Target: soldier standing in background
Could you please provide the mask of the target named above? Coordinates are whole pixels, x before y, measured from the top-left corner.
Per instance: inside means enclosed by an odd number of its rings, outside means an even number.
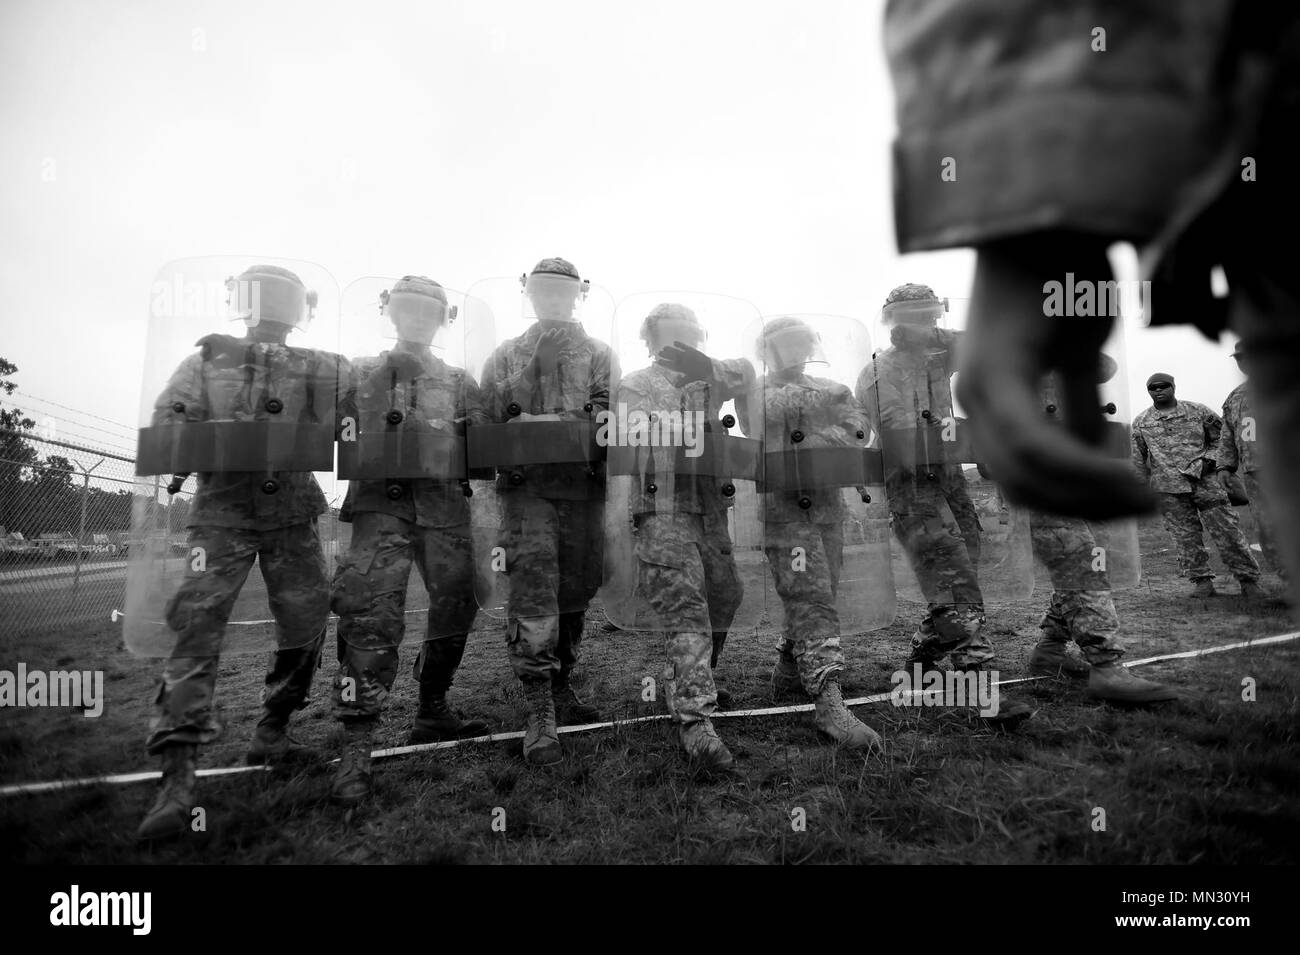
[[[1166,373],[1155,373],[1146,382],[1153,406],[1140,413],[1132,424],[1132,464],[1157,496],[1166,526],[1175,541],[1181,571],[1194,582],[1194,597],[1211,597],[1216,594],[1202,530],[1208,530],[1226,565],[1238,580],[1243,598],[1257,598],[1263,595],[1258,585],[1259,568],[1242,534],[1225,489],[1218,480],[1207,480],[1215,471],[1222,421],[1212,410],[1196,402],[1176,400],[1174,378]]]
[[[1257,424],[1248,380],[1234,388],[1223,403],[1223,426],[1216,458],[1216,474],[1226,488],[1231,475],[1238,474],[1242,476],[1251,511],[1259,533],[1261,549],[1270,567],[1286,580],[1286,571],[1277,551],[1271,516],[1263,488],[1263,470],[1259,447],[1256,440]],[[1238,368],[1249,380],[1251,359],[1242,343],[1238,342],[1232,356],[1236,360]]]

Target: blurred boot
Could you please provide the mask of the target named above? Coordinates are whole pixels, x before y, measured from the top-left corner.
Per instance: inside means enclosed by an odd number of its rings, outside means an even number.
[[[1089,696],[1102,701],[1124,705],[1142,705],[1150,703],[1177,700],[1178,692],[1167,686],[1137,677],[1117,661],[1092,666],[1087,691]]]
[[[1076,679],[1088,679],[1092,669],[1086,661],[1069,653],[1069,645],[1066,641],[1046,635],[1034,648],[1028,662],[1028,669],[1031,674],[1051,677],[1064,676]]]
[[[302,761],[314,757],[315,751],[291,737],[287,730],[289,718],[286,714],[270,711],[266,711],[256,727],[246,758],[247,765],[261,765],[275,763],[290,763]]]
[[[368,719],[348,721],[344,724],[345,738],[342,755],[331,786],[331,799],[338,804],[352,806],[365,801],[372,792],[371,755],[373,743],[373,732],[376,721]]]
[[[153,804],[138,828],[136,837],[142,840],[154,840],[171,838],[183,835],[189,831],[195,793],[197,745],[192,744],[170,744],[162,750],[163,775],[159,792]]]
[[[1196,581],[1191,596],[1194,598],[1213,598],[1217,593],[1211,579],[1207,578],[1203,578]]]

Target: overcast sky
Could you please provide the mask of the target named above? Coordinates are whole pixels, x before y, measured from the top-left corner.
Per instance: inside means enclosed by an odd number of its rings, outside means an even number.
[[[972,257],[963,251],[899,259],[893,241],[888,150],[895,123],[880,36],[881,4],[859,0],[795,2],[489,2],[355,3],[6,0],[0,7],[0,285],[4,303],[0,354],[20,365],[18,402],[37,414],[54,401],[99,419],[58,412],[68,420],[137,423],[152,284],[166,262],[199,255],[277,256],[318,262],[341,288],[360,276],[423,273],[459,289],[487,276],[516,275],[544,256],[563,255],[617,298],[654,289],[695,289],[745,298],[763,312],[839,312],[870,320],[893,284],[922,281],[951,296],[968,295]],[[1180,395],[1217,407],[1239,378],[1227,357],[1231,343],[1210,344],[1194,332],[1135,330],[1129,336],[1131,408],[1145,407],[1144,378],[1155,369],[1177,375]]]

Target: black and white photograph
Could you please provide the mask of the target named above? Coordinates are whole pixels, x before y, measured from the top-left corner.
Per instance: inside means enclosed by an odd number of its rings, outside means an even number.
[[[1105,937],[1163,927],[1243,940],[1266,923],[1253,873],[1300,858],[1300,276],[1294,234],[1300,211],[1300,15],[1291,5],[1233,0],[551,0],[5,0],[0,18],[0,858],[44,880],[18,922],[164,936],[164,902],[127,884],[177,891],[211,866],[616,865],[897,866],[910,914],[999,883],[1033,909],[1077,904]],[[952,875],[969,865],[1001,866],[1005,875]]]

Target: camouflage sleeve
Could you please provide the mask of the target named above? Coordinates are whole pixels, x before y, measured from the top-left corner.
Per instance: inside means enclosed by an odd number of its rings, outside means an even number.
[[[505,410],[524,383],[522,373],[510,374],[508,355],[504,345],[494,350],[487,360],[479,378],[480,386],[480,393],[483,409],[489,421],[503,421],[506,417]],[[530,379],[529,386],[530,391],[533,383]]]
[[[472,426],[490,423],[483,390],[467,371],[461,370],[460,375],[460,386],[457,397],[455,426],[458,433],[463,435],[466,424]]]
[[[1143,480],[1150,481],[1150,464],[1147,443],[1140,429],[1139,423],[1135,422],[1131,434],[1132,451],[1131,458],[1134,469]]]
[[[1237,471],[1239,466],[1239,450],[1236,443],[1235,437],[1239,424],[1233,411],[1230,400],[1223,405],[1223,423],[1215,456],[1216,464],[1218,468]]]
[[[856,444],[860,432],[864,438],[870,433],[871,422],[867,415],[857,402],[854,395],[847,387],[842,385],[832,390],[828,407],[830,425],[839,432],[830,436],[835,440],[850,445]]]
[[[756,372],[751,362],[746,359],[716,359],[712,361],[713,371],[713,380],[718,385],[717,395],[720,402],[740,397],[753,388],[756,378]]]
[[[654,399],[650,390],[642,386],[636,377],[629,377],[618,384],[616,395],[616,403],[626,404],[628,411],[649,411],[654,410]]]
[[[880,407],[877,392],[877,382],[875,363],[873,359],[860,373],[856,382],[855,397],[865,416],[873,433],[877,435],[881,434]]]
[[[151,424],[157,425],[175,417],[176,413],[173,406],[178,401],[183,403],[186,409],[186,420],[201,420],[207,415],[201,404],[202,394],[202,358],[196,353],[185,358],[173,373],[164,389],[155,401]]]
[[[1200,406],[1202,411],[1205,442],[1204,446],[1205,450],[1204,458],[1214,460],[1220,440],[1221,433],[1223,429],[1223,421],[1216,413],[1207,407]]]
[[[603,344],[594,349],[591,365],[591,378],[589,388],[589,399],[596,410],[608,410],[610,406],[611,387],[617,384],[619,377],[619,370],[616,358],[611,347]]]

